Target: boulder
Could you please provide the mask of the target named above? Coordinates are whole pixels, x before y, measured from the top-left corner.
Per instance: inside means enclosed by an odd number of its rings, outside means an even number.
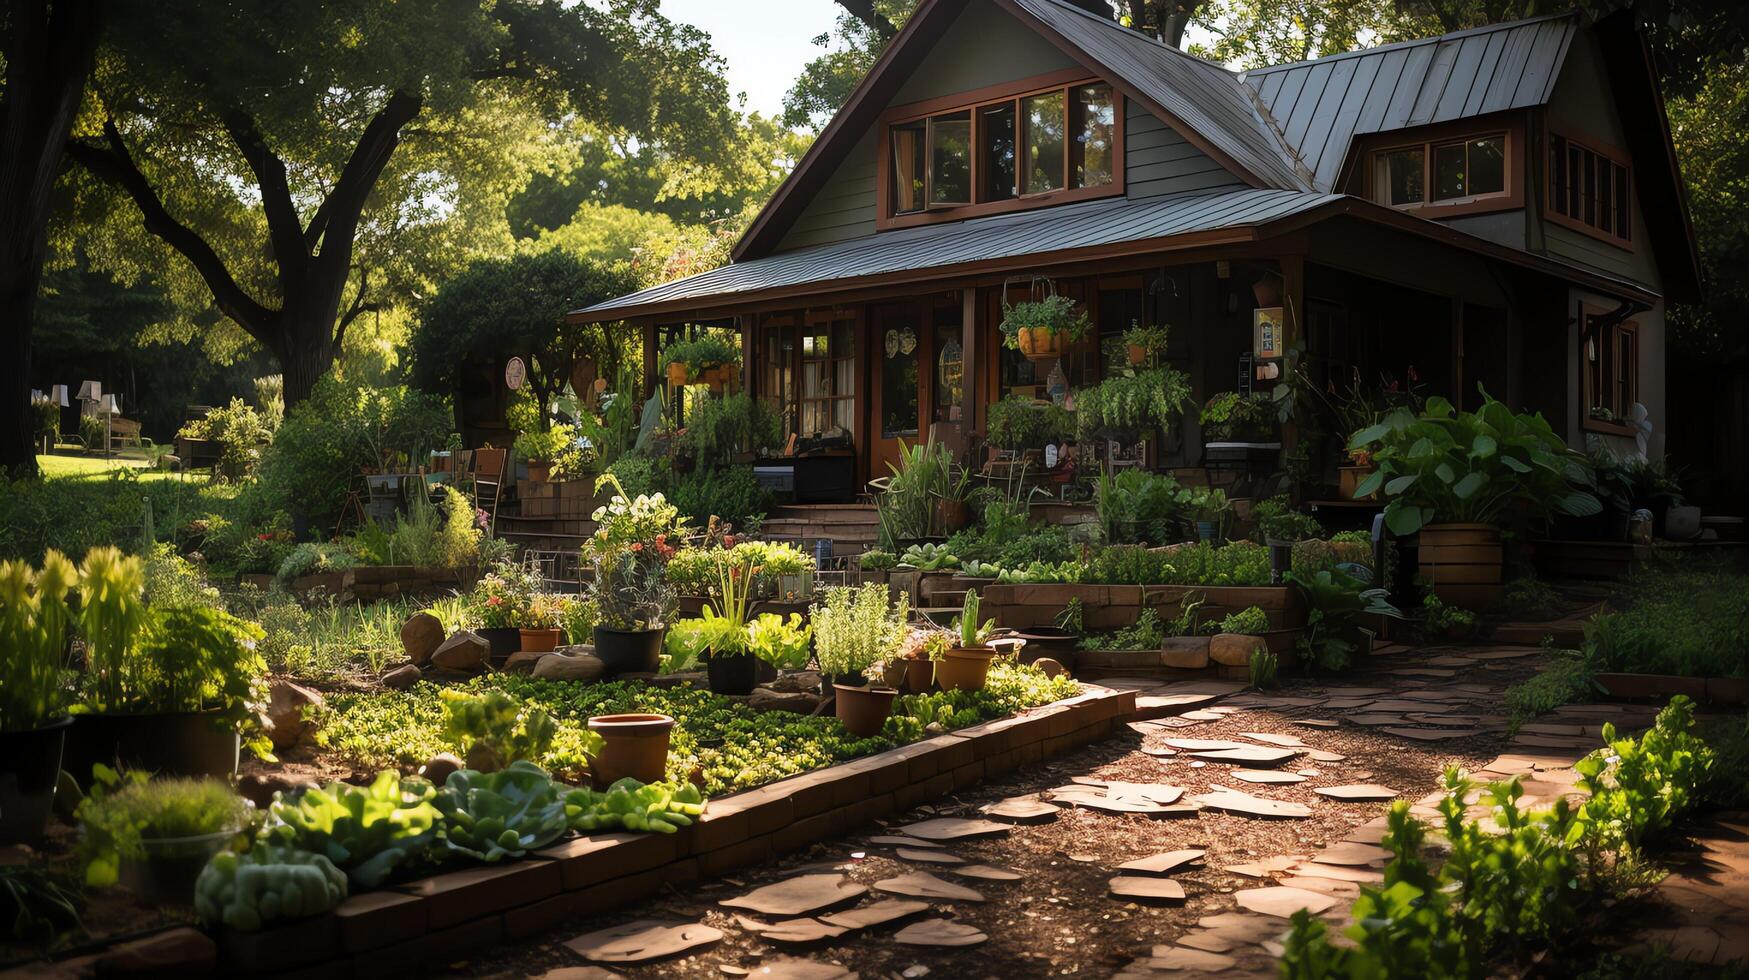
[[[542,679],[593,682],[600,679],[605,671],[605,664],[598,658],[592,655],[580,655],[572,656],[550,652],[540,657],[532,671],[534,677]]]
[[[418,666],[411,664],[405,664],[388,672],[380,679],[384,687],[397,690],[406,690],[422,678],[422,672]]]
[[[1194,636],[1168,637],[1164,642],[1160,657],[1161,666],[1183,669],[1203,669],[1209,665],[1210,638]]]
[[[436,785],[441,786],[445,783],[449,775],[465,767],[462,760],[452,753],[444,752],[434,755],[419,771],[419,775]]]
[[[507,672],[518,673],[531,673],[539,660],[545,657],[555,655],[565,656],[566,654],[553,651],[518,651],[509,655],[500,669]]]
[[[400,635],[404,650],[412,663],[421,666],[430,660],[433,654],[445,643],[445,632],[441,621],[434,615],[428,612],[420,612],[408,618],[402,626]]]
[[[788,694],[799,693],[810,693],[820,690],[821,676],[817,671],[802,671],[783,672],[766,687],[775,692]]]
[[[788,711],[806,715],[813,713],[823,700],[820,696],[801,692],[781,692],[768,688],[756,688],[749,699],[748,706],[756,710],[765,711]]]
[[[457,671],[477,671],[485,669],[488,663],[490,646],[487,640],[470,631],[463,630],[454,634],[446,640],[431,654],[430,661],[437,666]]]
[[[289,793],[317,786],[316,779],[293,775],[280,771],[247,772],[239,777],[238,793],[254,803],[259,810],[265,811],[279,793]]]
[[[1032,666],[1040,670],[1049,678],[1054,678],[1067,672],[1064,665],[1055,659],[1047,657],[1042,657],[1032,662]]]
[[[1209,640],[1209,656],[1215,663],[1233,667],[1248,667],[1252,652],[1256,650],[1267,650],[1267,643],[1262,637],[1242,634],[1217,634]]]
[[[319,692],[285,679],[278,679],[271,684],[267,712],[267,732],[274,748],[278,750],[289,749],[313,733],[316,726],[304,716],[306,707],[321,707],[326,702]]]

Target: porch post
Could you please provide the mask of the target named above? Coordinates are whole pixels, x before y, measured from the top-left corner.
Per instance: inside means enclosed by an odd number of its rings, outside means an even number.
[[[647,399],[658,390],[657,379],[657,329],[653,320],[643,319],[634,322],[639,332],[642,347],[643,401]]]
[[[962,342],[963,371],[961,395],[962,399],[960,433],[965,446],[969,450],[973,442],[974,433],[981,431],[984,414],[982,401],[979,366],[982,356],[979,343],[980,288],[969,284],[961,290],[962,308]]]
[[[736,317],[742,351],[741,390],[751,396],[754,390],[755,367],[754,362],[756,341],[754,331],[755,316],[751,314],[743,314]]]
[[[1279,264],[1283,280],[1282,293],[1283,298],[1282,349],[1287,351],[1304,336],[1303,322],[1305,293],[1305,270],[1303,254],[1287,254],[1280,257]],[[1282,426],[1282,453],[1284,458],[1297,445],[1297,425],[1290,420]],[[1306,359],[1302,355],[1302,368]]]

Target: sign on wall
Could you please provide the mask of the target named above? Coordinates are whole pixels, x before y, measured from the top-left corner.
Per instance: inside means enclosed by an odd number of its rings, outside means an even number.
[[[518,356],[512,356],[507,363],[505,370],[505,382],[508,388],[513,391],[520,390],[526,381],[527,375],[527,369],[523,360]]]

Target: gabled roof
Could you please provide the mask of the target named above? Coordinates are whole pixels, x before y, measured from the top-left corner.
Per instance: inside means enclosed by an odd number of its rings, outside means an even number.
[[[1319,59],[1251,71],[1243,76],[1313,177],[1314,189],[1329,190],[1335,186],[1355,136],[1547,104],[1578,26],[1576,14],[1558,14],[1324,57]]]

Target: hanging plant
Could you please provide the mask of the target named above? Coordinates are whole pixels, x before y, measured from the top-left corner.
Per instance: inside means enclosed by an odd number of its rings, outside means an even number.
[[[1048,360],[1060,357],[1066,347],[1082,338],[1090,327],[1086,313],[1077,311],[1075,302],[1066,295],[1051,295],[1042,300],[1025,302],[1004,307],[1004,316],[1000,326],[1006,347],[1019,350],[1030,359]]]
[[[1170,368],[1162,367],[1116,375],[1075,393],[1075,406],[1079,435],[1083,440],[1101,435],[1131,439],[1173,424],[1191,401],[1189,379],[1184,373]]]

